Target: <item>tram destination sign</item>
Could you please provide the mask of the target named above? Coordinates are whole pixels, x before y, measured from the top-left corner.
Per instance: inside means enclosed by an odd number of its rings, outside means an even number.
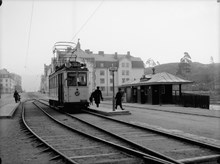
[[[117,71],[118,68],[116,67],[111,67],[110,66],[109,71],[114,71],[112,72]]]

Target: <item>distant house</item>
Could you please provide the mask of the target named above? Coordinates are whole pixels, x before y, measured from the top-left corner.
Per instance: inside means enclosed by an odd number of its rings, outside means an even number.
[[[22,85],[21,87],[22,80],[21,76],[14,73],[10,73],[10,72],[6,70],[8,69],[1,69],[0,72],[0,93],[2,94],[9,93],[13,93],[15,89],[20,92],[22,91]]]

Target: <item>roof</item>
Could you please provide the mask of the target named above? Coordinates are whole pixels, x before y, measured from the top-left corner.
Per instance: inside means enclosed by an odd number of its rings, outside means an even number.
[[[173,75],[166,72],[164,72],[160,73],[147,75],[143,78],[132,82],[129,82],[120,86],[123,86],[121,87],[126,86],[135,86],[146,85],[150,85],[167,84],[183,84],[194,83],[191,81],[182,79],[178,77]]]
[[[77,56],[77,58],[81,58],[88,59],[91,61],[97,62],[96,63],[96,65],[99,66],[99,63],[104,63],[104,68],[109,68],[107,67],[112,66],[113,63],[117,63],[117,66],[119,61],[125,58],[127,58],[131,61],[132,65],[132,68],[144,68],[144,64],[141,58],[137,57],[134,57],[130,55],[130,51],[128,56],[128,54],[105,54],[104,51],[101,51],[98,53],[97,54],[87,50],[85,51],[84,51],[78,46],[77,50],[75,53]],[[71,52],[63,51],[57,51],[60,58],[64,57],[65,58],[70,58],[73,56]]]
[[[0,69],[0,74],[8,74],[10,73],[6,70],[8,69]]]

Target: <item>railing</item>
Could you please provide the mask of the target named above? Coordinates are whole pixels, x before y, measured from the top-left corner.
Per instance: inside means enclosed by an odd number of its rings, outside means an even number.
[[[206,95],[201,95],[185,93],[182,93],[181,97],[180,95],[173,95],[173,103],[176,104],[186,107],[194,107],[209,109],[210,101],[210,96]]]

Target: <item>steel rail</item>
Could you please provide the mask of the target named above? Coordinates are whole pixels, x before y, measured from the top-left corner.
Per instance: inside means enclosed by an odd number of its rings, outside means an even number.
[[[27,124],[25,120],[25,112],[24,103],[26,102],[23,102],[22,104],[22,122],[26,129],[36,138],[50,149],[54,152],[58,154],[59,156],[63,158],[65,162],[73,164],[79,164],[77,163],[76,162],[72,160],[68,157],[59,151],[55,149],[55,148],[48,144],[39,136],[33,131],[31,129]],[[32,100],[27,100],[30,101]],[[57,159],[57,156],[56,157]]]
[[[70,117],[74,117],[74,118],[87,124],[95,127],[98,129],[103,131],[113,136],[123,140],[132,145],[137,147],[143,151],[146,152],[146,150],[148,154],[156,156],[159,158],[165,159],[173,162],[186,163],[191,163],[199,161],[205,161],[205,157],[206,158],[210,160],[220,161],[220,155],[212,155],[204,157],[204,156],[192,158],[188,158],[179,160],[175,160],[171,158],[153,150],[142,146],[129,140],[119,136],[118,135],[107,131],[94,125],[87,122],[81,119],[68,114]],[[121,123],[128,125],[129,125],[146,130],[149,130],[160,134],[174,138],[179,140],[207,148],[211,150],[219,151],[220,153],[220,147],[218,147],[218,146],[206,143],[190,138],[182,136],[176,134],[172,134],[167,132],[163,132],[163,131],[145,127],[133,124],[120,120],[108,117],[103,115],[88,111],[84,110],[83,109],[84,112],[89,113],[93,115],[104,118]],[[40,101],[42,103],[45,105],[50,106],[46,104]],[[42,100],[45,101],[47,100]]]
[[[32,103],[35,105],[43,112],[54,121],[58,123],[67,129],[71,130],[72,131],[76,132],[85,136],[93,139],[97,141],[100,141],[107,144],[115,147],[116,148],[126,152],[132,155],[134,155],[134,154],[139,157],[143,158],[145,160],[158,163],[159,164],[174,164],[174,162],[170,161],[160,158],[154,156],[138,151],[132,149],[116,144],[112,142],[107,141],[97,137],[89,135],[89,134],[75,129],[69,126],[62,123],[61,121],[57,120],[50,115],[39,106],[35,103]],[[179,164],[181,164],[180,162]]]
[[[130,123],[120,120],[112,118],[105,116],[103,116],[103,115],[88,111],[84,110],[83,111],[91,114],[94,115],[104,118],[114,121],[124,124],[139,128],[145,130],[147,130],[157,133],[168,136],[173,138],[177,138],[176,139],[188,142],[195,144],[199,146],[202,146],[207,148],[217,150],[215,151],[220,151],[220,147],[219,147],[216,145],[211,144],[202,142],[194,139],[192,138],[187,137],[176,134],[173,134],[166,132],[163,131],[158,129],[157,130],[149,127],[145,127],[138,125]]]
[[[101,128],[97,126],[85,121],[82,119],[76,117],[70,114],[60,111],[57,112],[62,112],[62,113],[67,115],[67,116],[71,117],[88,125],[92,127],[94,127],[99,130],[110,135],[123,141],[133,146],[138,149],[139,149],[145,153],[149,154],[158,158],[160,158],[177,164],[181,164],[183,162],[180,162],[174,159],[164,155],[151,149],[144,147],[132,141],[125,138],[121,137],[118,135]],[[42,103],[47,106],[49,105]],[[39,101],[37,101],[41,103],[43,102]],[[58,109],[53,108],[56,110]],[[49,107],[51,108],[50,105]]]
[[[134,127],[141,128],[139,129],[147,130],[160,134],[177,139],[186,142],[190,142],[188,143],[194,144],[198,146],[203,146],[201,147],[207,148],[211,150],[214,150],[220,152],[220,147],[207,143],[190,138],[182,136],[176,134],[172,134],[167,132],[162,131],[158,129],[157,130],[149,127],[145,127],[138,125],[137,125],[120,120],[108,117],[103,115],[88,111],[83,110],[83,111],[91,114],[94,115],[114,121],[124,124],[133,126]],[[202,157],[196,157],[198,158],[194,158],[178,160],[180,162],[185,163],[189,163],[190,160],[191,162],[192,163],[197,161],[201,161],[205,159]],[[220,154],[218,155],[210,156],[209,158],[212,159],[216,159],[216,162],[217,160],[219,164],[220,162]],[[208,156],[206,157],[208,158]]]

